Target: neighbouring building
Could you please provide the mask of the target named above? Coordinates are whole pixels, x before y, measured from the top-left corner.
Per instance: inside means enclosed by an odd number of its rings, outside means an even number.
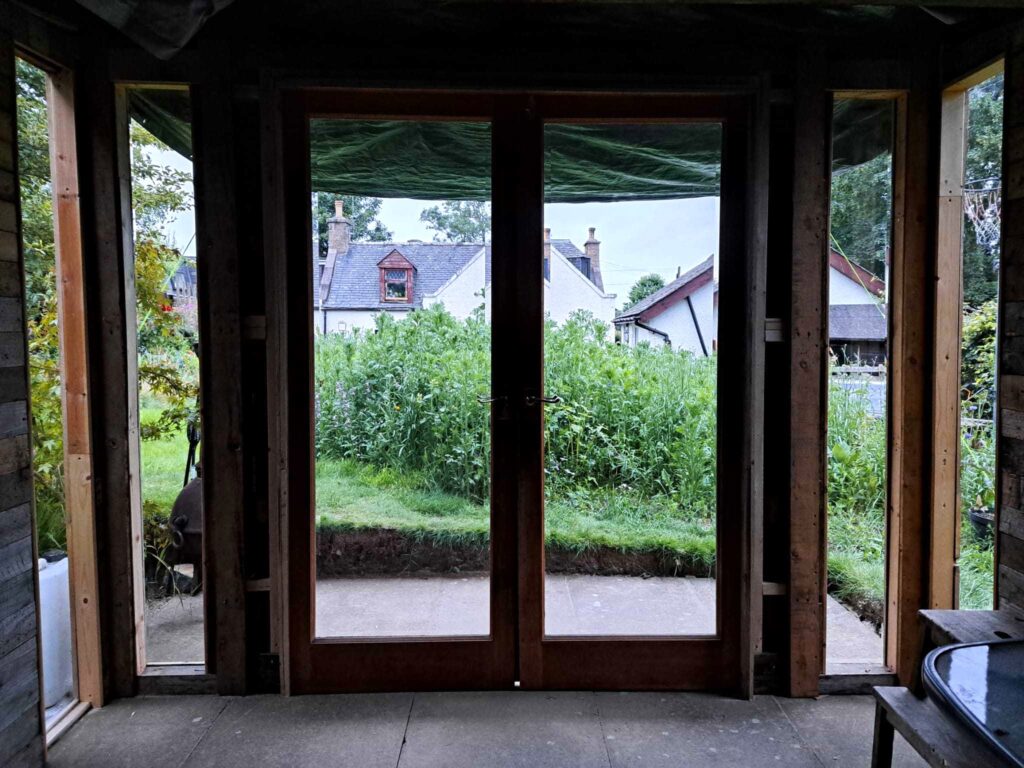
[[[380,242],[351,242],[351,224],[345,217],[341,201],[335,201],[335,216],[328,220],[328,247],[325,259],[315,258],[313,291],[315,323],[321,333],[373,328],[377,316],[385,312],[401,318],[413,311],[439,304],[456,317],[465,318],[482,306],[489,319],[491,296],[491,245],[476,243]],[[592,227],[582,250],[568,239],[552,239],[546,229],[543,247],[545,282],[545,313],[558,324],[564,322],[575,310],[585,310],[609,324],[609,339],[616,295],[604,292],[600,266],[600,244]]]
[[[688,271],[680,274],[673,281],[620,313],[614,321],[622,343],[629,346],[645,343],[689,350],[695,354],[707,356],[717,350],[718,286],[714,276],[714,258],[709,257]],[[886,355],[887,328],[884,281],[835,250],[831,250],[829,277],[829,325],[830,347],[839,363],[857,362],[873,365],[883,362]]]

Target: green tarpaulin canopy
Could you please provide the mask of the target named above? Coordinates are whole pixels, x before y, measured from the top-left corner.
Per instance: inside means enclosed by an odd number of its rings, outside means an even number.
[[[484,123],[411,122],[318,119],[311,121],[311,177],[313,191],[351,195],[439,200],[481,200],[490,198],[491,166],[490,126]],[[545,129],[545,195],[547,202],[589,202],[694,198],[718,195],[721,130],[716,124],[550,125]],[[892,128],[891,105],[885,101],[837,101],[834,114],[834,170],[857,166],[890,149]],[[187,157],[191,156],[190,111],[187,91],[168,90],[132,90],[130,99],[131,115],[174,150]]]

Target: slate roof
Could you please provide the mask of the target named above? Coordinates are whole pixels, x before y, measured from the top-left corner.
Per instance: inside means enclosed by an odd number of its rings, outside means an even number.
[[[330,288],[324,304],[324,309],[406,310],[410,308],[421,308],[423,296],[435,292],[477,255],[484,246],[480,244],[424,243],[380,243],[352,243],[347,253],[337,259]],[[414,265],[413,288],[413,300],[410,304],[381,301],[378,263],[396,249]],[[490,249],[488,245],[487,254],[489,268]]]
[[[457,273],[472,261],[482,248],[486,248],[486,283],[491,281],[491,245],[420,242],[351,243],[347,253],[336,261],[330,288],[323,309],[350,310],[357,309],[403,311],[413,308],[422,308],[423,297],[439,290]],[[384,302],[380,301],[379,262],[396,250],[414,265],[413,298],[412,303]],[[554,248],[573,263],[575,259],[585,259],[585,254],[569,240],[550,240]],[[319,297],[319,269],[314,271],[314,305]]]
[[[625,310],[612,321],[617,324],[629,322],[637,318],[645,311],[658,302],[674,293],[713,267],[713,255],[666,285]]]
[[[830,305],[829,310],[829,338],[833,341],[853,340],[868,341],[884,341],[887,337],[886,307],[882,304],[848,304],[846,305]]]

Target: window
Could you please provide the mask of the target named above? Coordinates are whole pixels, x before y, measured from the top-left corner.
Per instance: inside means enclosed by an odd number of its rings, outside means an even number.
[[[383,269],[382,290],[381,300],[389,302],[409,302],[411,295],[411,269]]]

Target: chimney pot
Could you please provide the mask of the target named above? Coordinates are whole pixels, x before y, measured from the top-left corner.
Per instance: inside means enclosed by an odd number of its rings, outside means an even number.
[[[550,227],[546,227],[545,229],[544,227],[544,240],[546,241],[550,241],[551,237],[551,229]]]

